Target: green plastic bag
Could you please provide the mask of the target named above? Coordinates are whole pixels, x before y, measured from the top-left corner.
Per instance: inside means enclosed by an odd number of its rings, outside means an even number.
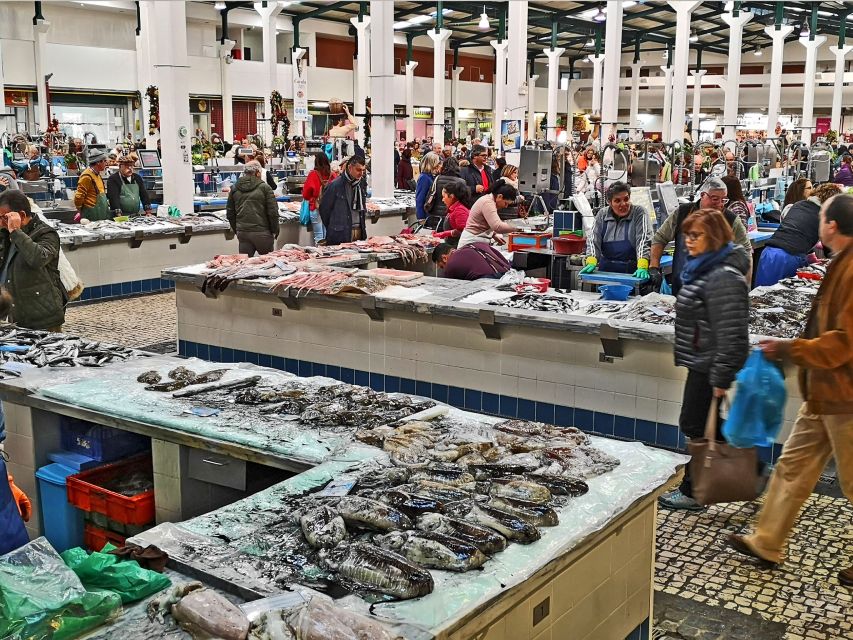
[[[136,601],[163,590],[171,585],[170,579],[164,575],[141,567],[135,560],[123,560],[107,552],[117,547],[107,543],[101,552],[90,553],[79,547],[62,552],[61,556],[66,565],[76,574],[87,590],[103,589],[118,593],[124,604]]]
[[[39,538],[0,558],[0,638],[15,640],[70,640],[101,624],[121,611],[121,599],[119,595],[108,591],[86,591],[78,578],[65,564],[45,538]]]

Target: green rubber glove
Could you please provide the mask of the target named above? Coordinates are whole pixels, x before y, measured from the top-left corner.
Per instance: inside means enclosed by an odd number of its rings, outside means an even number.
[[[597,266],[593,264],[588,264],[579,272],[582,274],[590,274],[596,271]]]
[[[633,273],[633,277],[643,280],[648,280],[650,277],[648,269],[639,268]]]

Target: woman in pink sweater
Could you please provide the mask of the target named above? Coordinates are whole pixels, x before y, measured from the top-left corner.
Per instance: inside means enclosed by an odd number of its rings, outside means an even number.
[[[468,197],[469,191],[467,185],[460,181],[454,181],[446,184],[442,190],[442,201],[446,208],[446,214],[444,226],[444,231],[433,233],[434,236],[450,241],[455,246],[456,242],[461,235],[466,226],[470,212],[464,202]]]
[[[503,238],[499,234],[509,233],[517,230],[516,226],[501,220],[498,214],[498,210],[514,204],[518,195],[516,188],[502,180],[498,180],[492,186],[488,194],[478,199],[472,207],[464,230],[461,235],[458,246],[461,248],[474,242],[485,242],[503,244]]]

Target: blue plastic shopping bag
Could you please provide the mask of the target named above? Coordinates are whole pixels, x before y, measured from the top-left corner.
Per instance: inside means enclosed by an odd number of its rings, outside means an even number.
[[[786,390],[781,372],[774,364],[767,360],[759,348],[752,352],[743,368],[737,375],[737,392],[721,431],[729,444],[742,449],[757,446],[770,446],[774,443],[782,424],[786,399]]]
[[[308,226],[311,222],[310,209],[309,200],[303,200],[300,207],[300,224]]]

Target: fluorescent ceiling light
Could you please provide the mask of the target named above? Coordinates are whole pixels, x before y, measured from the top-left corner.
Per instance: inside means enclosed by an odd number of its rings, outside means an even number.
[[[403,22],[398,22],[393,24],[393,29],[396,30],[401,30],[411,26],[413,25],[410,22],[406,21],[401,21]]]
[[[595,20],[595,16],[599,13],[600,8],[595,8],[589,9],[580,13],[579,16],[586,19]],[[637,2],[632,0],[628,0],[622,3],[622,8],[624,9],[629,8],[637,4]],[[595,21],[604,21],[607,17],[602,13],[605,16],[600,19]]]
[[[299,4],[299,3],[295,1],[279,0],[279,4],[282,8],[286,8],[293,5]]]
[[[312,101],[312,106],[317,107],[324,108],[329,106],[329,103],[324,101]]]
[[[698,42],[699,38],[695,31],[691,31],[690,38],[689,36],[689,41],[693,43]]]
[[[214,5],[214,9],[217,10],[222,10],[226,9],[226,4],[223,0],[219,2],[215,2]]]
[[[409,19],[408,22],[412,24],[418,24],[424,22],[430,21],[433,16],[427,15],[420,15]]]

